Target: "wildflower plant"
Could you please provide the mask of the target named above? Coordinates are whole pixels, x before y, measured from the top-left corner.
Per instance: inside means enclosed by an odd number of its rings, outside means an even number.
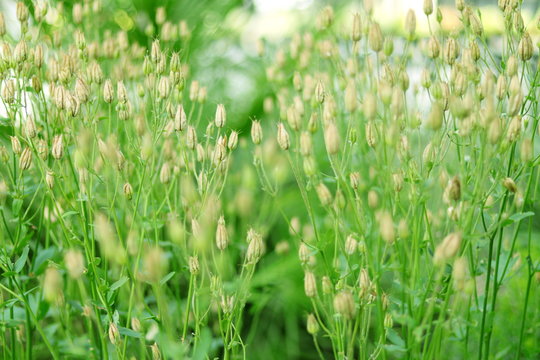
[[[449,33],[442,25],[443,13],[429,0],[422,6],[430,29],[427,38],[416,33],[417,16],[412,10],[404,14],[402,31],[392,34],[379,24],[370,1],[340,22],[332,7],[323,7],[313,24],[280,45],[258,41],[259,64],[265,67],[263,112],[244,129],[231,129],[231,107],[225,94],[209,94],[206,85],[194,77],[189,51],[193,32],[184,20],[170,20],[164,7],[157,8],[143,44],[126,32],[96,28],[114,21],[98,0],[76,3],[70,8],[44,1],[16,4],[17,31],[8,28],[0,12],[0,97],[5,115],[0,122],[0,353],[3,358],[75,358],[238,359],[301,358],[339,359],[458,358],[535,358],[538,354],[540,247],[538,243],[538,152],[540,76],[538,50],[533,25],[523,22],[519,0],[500,0],[502,35],[490,36],[484,30],[481,12],[462,1],[455,1],[461,25]],[[65,19],[63,27],[55,28],[44,19],[52,14]]]

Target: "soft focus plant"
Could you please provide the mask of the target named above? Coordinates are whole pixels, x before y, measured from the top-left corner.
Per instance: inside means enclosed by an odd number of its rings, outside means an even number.
[[[403,30],[393,37],[375,18],[371,0],[341,23],[331,7],[323,7],[312,25],[279,46],[262,40],[257,43],[260,64],[266,67],[264,111],[247,129],[230,129],[231,105],[207,100],[225,98],[230,94],[208,94],[206,85],[194,77],[189,55],[193,32],[184,20],[170,20],[164,7],[157,7],[144,45],[125,32],[96,27],[115,21],[97,0],[75,4],[70,9],[44,1],[16,4],[17,31],[7,31],[4,15],[0,13],[0,95],[6,116],[0,122],[0,353],[3,358],[27,358],[280,359],[285,358],[388,359],[535,358],[540,351],[538,279],[540,272],[538,234],[539,158],[538,151],[540,76],[538,50],[532,24],[523,23],[520,0],[499,1],[502,36],[486,36],[479,10],[456,0],[461,26],[449,34],[442,29],[443,13],[428,0],[422,4],[430,29],[426,39],[416,34],[416,15],[412,10],[403,15]],[[62,28],[51,27],[44,19],[51,12],[66,19]]]

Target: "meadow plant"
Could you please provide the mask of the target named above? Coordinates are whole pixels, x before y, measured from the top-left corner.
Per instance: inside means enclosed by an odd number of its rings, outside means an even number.
[[[360,11],[339,20],[332,7],[324,7],[311,25],[282,44],[257,42],[258,61],[266,68],[264,113],[245,129],[231,129],[227,101],[213,103],[205,85],[192,76],[189,53],[192,32],[184,20],[169,21],[165,8],[157,8],[144,45],[125,32],[99,29],[113,20],[98,0],[73,4],[69,11],[62,5],[36,0],[29,9],[22,1],[15,8],[18,30],[7,32],[4,15],[0,13],[0,96],[6,116],[0,122],[0,350],[2,358],[272,359],[284,358],[387,359],[536,358],[540,353],[539,245],[538,240],[540,68],[533,23],[524,23],[519,0],[500,0],[501,35],[486,36],[480,12],[463,1],[455,1],[461,26],[446,32],[441,11],[428,0],[422,6],[429,25],[429,36],[416,35],[417,16],[412,10],[404,14],[402,30],[392,34],[378,24],[371,0],[366,0]],[[51,27],[44,19],[52,14],[66,19],[62,28]],[[285,317],[278,323],[272,311]]]

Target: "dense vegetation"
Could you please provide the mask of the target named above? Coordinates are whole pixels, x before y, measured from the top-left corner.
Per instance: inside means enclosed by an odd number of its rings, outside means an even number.
[[[249,57],[249,67],[266,70],[256,84],[264,98],[234,99],[204,76],[216,70],[212,59],[203,62],[206,23],[168,18],[165,7],[152,8],[149,19],[135,24],[127,13],[103,8],[98,0],[65,6],[41,1],[17,4],[13,14],[0,14],[0,49],[1,99],[4,116],[0,121],[0,355],[6,359],[84,358],[191,359],[537,359],[540,354],[540,333],[539,128],[540,74],[536,23],[523,23],[520,0],[499,0],[501,34],[485,35],[481,12],[460,0],[455,2],[461,25],[448,34],[439,26],[444,15],[427,0],[423,9],[429,23],[429,37],[417,36],[415,12],[404,13],[400,32],[383,32],[368,0],[358,13],[343,14],[338,22],[332,7],[324,7],[308,29],[279,44],[259,40],[256,59]],[[17,29],[6,28],[9,15],[16,20]],[[243,108],[251,119],[234,119]]]

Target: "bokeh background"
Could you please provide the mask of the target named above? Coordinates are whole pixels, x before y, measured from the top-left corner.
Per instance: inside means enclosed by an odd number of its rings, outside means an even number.
[[[176,22],[186,21],[190,35],[189,49],[176,49],[188,53],[192,77],[208,88],[208,101],[212,103],[224,102],[230,115],[230,125],[247,133],[250,119],[259,117],[263,111],[263,100],[271,92],[262,85],[265,74],[264,63],[269,64],[274,60],[269,58],[261,63],[257,53],[257,40],[263,39],[266,46],[270,48],[278,46],[295,33],[300,32],[314,22],[317,12],[326,5],[332,5],[336,13],[337,28],[346,33],[350,27],[351,14],[360,8],[362,1],[344,0],[148,0],[102,0],[102,6],[114,15],[116,28],[110,28],[114,32],[123,29],[127,31],[130,38],[146,45],[156,34],[150,30],[155,26],[155,15],[158,7],[165,7],[169,21]],[[427,20],[422,11],[423,0],[372,0],[375,15],[385,32],[402,32],[404,15],[409,8],[415,10],[418,21],[417,33],[422,37],[428,34]],[[486,35],[503,32],[503,20],[495,0],[468,0],[469,5],[479,6]],[[433,5],[438,5],[443,15],[442,28],[452,33],[459,26],[458,13],[454,5],[454,0],[435,0]],[[539,32],[533,22],[540,9],[540,0],[523,0],[523,17],[532,34]],[[15,14],[16,0],[0,0],[0,11],[7,15]],[[52,26],[61,28],[65,20],[54,11],[49,11],[46,21]],[[8,30],[15,36],[19,30],[16,19],[6,17]],[[71,0],[62,1],[46,0],[54,7],[60,2],[68,12],[77,1]],[[36,0],[27,1],[27,5],[31,8]]]
[[[176,50],[181,51],[189,59],[191,79],[196,80],[208,88],[208,103],[224,103],[228,113],[228,121],[231,128],[239,129],[243,136],[248,136],[251,119],[263,117],[263,101],[273,91],[267,87],[265,66],[274,62],[270,55],[262,54],[263,62],[257,50],[257,43],[262,38],[267,48],[276,48],[296,33],[301,32],[313,22],[319,10],[329,4],[335,7],[337,30],[346,33],[350,28],[351,14],[359,8],[359,1],[341,0],[329,1],[307,0],[102,0],[102,6],[114,15],[115,22],[99,30],[116,32],[120,29],[126,30],[131,40],[148,46],[153,38],[158,36],[155,31],[156,8],[165,7],[168,19],[177,23],[185,21],[190,39],[188,48],[182,48],[179,41]],[[307,300],[302,294],[302,272],[289,270],[297,268],[297,262],[293,255],[268,261],[266,271],[258,272],[254,280],[254,284],[260,284],[259,291],[254,291],[252,303],[265,309],[248,309],[245,328],[252,329],[245,342],[258,345],[262,360],[266,351],[272,351],[275,358],[313,358],[313,348],[310,336],[304,331],[305,325],[297,315],[307,308]],[[427,21],[422,11],[422,0],[373,0],[375,15],[386,32],[400,33],[403,29],[403,15],[409,9],[415,9],[417,16],[419,37],[428,35]],[[472,5],[479,6],[486,34],[496,34],[503,31],[502,26],[503,22],[495,0],[467,1]],[[441,25],[446,32],[456,31],[458,20],[453,0],[438,1],[444,19]],[[8,16],[15,13],[16,0],[0,0],[0,10],[6,15],[7,29],[17,39],[19,28],[16,19]],[[540,0],[524,0],[523,15],[525,24],[535,33],[537,24],[531,25],[540,10]],[[46,21],[53,28],[62,29],[66,20],[58,12],[49,11]],[[75,1],[63,1],[66,12],[70,12]],[[211,116],[216,106],[207,106],[207,117]],[[297,199],[291,197],[289,206],[295,206]],[[50,0],[52,9],[60,2]],[[26,1],[31,10],[34,2]],[[281,239],[275,237],[271,242],[276,243]],[[96,27],[102,26],[96,18]],[[283,229],[280,233],[286,234],[287,230]],[[282,351],[281,357],[275,351]],[[263,326],[269,323],[273,326]]]

